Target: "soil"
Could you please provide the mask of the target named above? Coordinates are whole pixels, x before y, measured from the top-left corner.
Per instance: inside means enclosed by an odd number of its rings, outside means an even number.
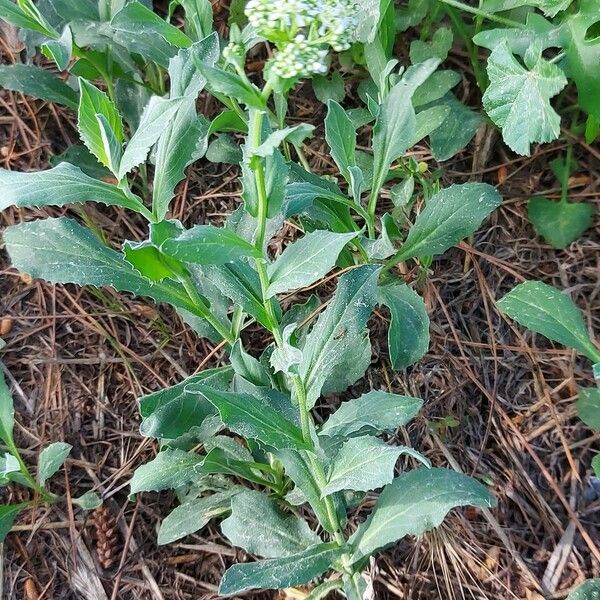
[[[582,309],[591,332],[600,332],[600,224],[565,250],[555,250],[536,237],[526,214],[526,201],[534,194],[558,199],[561,191],[547,164],[572,142],[579,169],[571,180],[570,199],[600,204],[600,150],[566,131],[563,141],[535,148],[532,157],[518,157],[506,150],[494,129],[486,126],[466,150],[444,164],[437,164],[424,144],[414,152],[433,171],[440,169],[443,184],[480,180],[496,184],[505,201],[475,235],[435,260],[428,275],[415,283],[426,300],[431,320],[431,348],[424,358],[405,372],[393,372],[386,357],[387,313],[377,311],[370,322],[373,345],[372,368],[346,397],[374,388],[423,397],[426,406],[417,419],[396,435],[398,443],[413,445],[435,464],[464,471],[492,484],[499,506],[491,511],[457,510],[437,530],[403,542],[373,559],[370,570],[377,599],[444,600],[540,599],[563,598],[577,582],[600,574],[600,481],[592,476],[590,460],[600,448],[600,434],[585,427],[574,413],[577,386],[593,386],[590,365],[574,353],[519,328],[497,310],[496,301],[521,280],[538,279],[567,291]],[[231,548],[214,524],[180,542],[161,548],[156,543],[157,525],[174,504],[173,494],[142,494],[133,502],[126,497],[132,470],[155,455],[156,443],[139,435],[138,396],[174,383],[204,367],[223,364],[223,349],[197,337],[171,309],[107,289],[52,286],[14,271],[3,251],[0,256],[0,314],[6,346],[2,352],[3,367],[15,397],[17,443],[32,466],[41,448],[53,441],[64,440],[74,447],[65,469],[52,479],[52,488],[69,499],[93,488],[105,499],[104,510],[95,514],[84,513],[69,502],[48,508],[39,506],[24,513],[3,546],[3,587],[5,599],[191,600],[215,598],[218,582],[227,565],[251,558]],[[66,109],[4,91],[0,92],[0,166],[21,171],[47,168],[49,158],[77,141],[74,113]],[[240,203],[237,168],[201,160],[190,169],[172,205],[172,215],[186,223],[219,222]],[[2,226],[47,215],[65,215],[91,222],[112,242],[145,237],[144,222],[121,210],[87,205],[82,208],[7,211],[0,216]],[[306,83],[295,96],[294,117],[323,123],[324,111]],[[316,172],[335,172],[319,130],[306,154]],[[457,49],[448,62],[465,74],[462,97],[475,106],[479,101],[464,57]],[[256,330],[245,333],[246,346],[260,350],[268,341],[263,332]],[[288,224],[271,246],[276,253],[295,235],[295,229]],[[352,516],[350,528],[356,527],[376,497],[370,494]],[[332,396],[318,406],[318,415],[326,415],[341,399]],[[3,39],[3,62],[16,60],[11,40]],[[5,488],[3,501],[23,500],[18,488]],[[209,116],[218,110],[215,102],[202,97],[200,107]],[[317,288],[324,299],[335,288],[332,280]],[[415,282],[416,270],[401,273],[408,282]],[[243,597],[275,598],[271,593],[254,593]]]

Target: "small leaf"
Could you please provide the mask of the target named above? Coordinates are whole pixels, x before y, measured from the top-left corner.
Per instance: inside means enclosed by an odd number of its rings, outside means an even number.
[[[335,411],[323,425],[319,431],[319,435],[349,437],[359,432],[367,432],[378,433],[386,431],[392,431],[404,425],[414,418],[421,408],[423,403],[421,399],[389,393],[384,391],[372,390],[359,398],[343,402],[340,407]]]
[[[303,356],[303,352],[291,342],[291,338],[297,327],[296,322],[288,325],[284,328],[282,333],[283,343],[281,347],[275,347],[272,352],[270,358],[270,362],[275,373],[280,372],[289,375],[298,373],[298,365],[302,362]]]
[[[21,93],[50,102],[63,105],[74,110],[78,108],[78,93],[58,77],[45,69],[32,65],[14,64],[16,65],[0,65],[0,85],[5,89]]]
[[[32,0],[21,0],[17,4],[11,0],[0,0],[0,18],[20,28],[28,29],[42,34],[49,37],[58,37],[58,33],[50,26],[33,3]]]
[[[391,482],[394,476],[395,465],[400,455],[406,453],[413,455],[421,461],[427,461],[418,453],[411,448],[390,446],[378,438],[370,436],[352,438],[345,442],[335,457],[326,487],[322,491],[323,496],[328,495],[341,490],[368,491],[381,487]]]
[[[306,137],[311,136],[315,126],[304,123],[280,129],[270,133],[266,139],[257,147],[252,150],[252,155],[265,158],[272,155],[276,149],[280,146],[283,141],[287,139],[294,144],[300,145]]]
[[[69,26],[65,26],[62,34],[58,40],[50,40],[41,45],[41,49],[44,54],[54,61],[58,68],[62,71],[67,70],[72,54],[73,39],[71,30]]]
[[[260,387],[266,387],[271,385],[270,375],[263,364],[244,350],[241,340],[238,339],[234,344],[231,350],[230,356],[230,360],[236,374],[253,384]]]
[[[393,369],[404,369],[413,364],[425,355],[429,347],[429,319],[423,299],[413,290],[404,284],[392,283],[379,288],[380,302],[390,308],[391,320],[388,331],[388,338],[389,354]]]
[[[13,435],[14,421],[14,408],[12,396],[6,383],[3,370],[0,367],[0,438],[7,447],[14,447]]]
[[[560,92],[568,82],[560,67],[546,60],[542,56],[529,60],[526,68],[519,63],[513,55],[505,41],[494,48],[488,60],[487,67],[490,84],[483,96],[483,104],[486,111],[495,124],[502,128],[503,139],[510,148],[520,154],[529,156],[531,143],[548,142],[558,138],[560,131],[560,117],[551,106],[550,99]]]
[[[73,504],[77,505],[84,510],[94,510],[102,505],[102,500],[99,495],[92,491],[89,491],[78,497],[72,499]]]
[[[69,455],[72,449],[72,445],[62,442],[56,442],[51,444],[42,451],[39,456],[38,465],[37,482],[43,487],[46,481],[60,469]]]
[[[218,474],[241,478],[253,483],[264,486],[269,482],[261,475],[257,473],[261,473],[252,467],[252,463],[234,458],[233,456],[221,448],[217,447],[213,447],[208,453],[202,464],[202,473],[207,474]]]
[[[549,242],[555,248],[563,249],[576,240],[589,228],[593,225],[594,217],[596,213],[596,208],[593,204],[583,203],[557,202],[541,197],[529,199],[528,208],[528,215],[537,233]]]
[[[346,244],[358,235],[354,232],[342,234],[318,230],[306,234],[298,240],[287,246],[283,253],[271,264],[267,267],[270,283],[266,296],[270,298],[276,294],[307,286],[321,279],[335,264],[340,253]]]
[[[578,399],[576,404],[578,416],[584,423],[590,427],[600,431],[600,388],[585,388],[583,389],[579,389]]]
[[[221,529],[224,534],[234,546],[242,548],[248,553],[267,558],[276,558],[293,555],[321,542],[319,536],[310,529],[306,521],[292,513],[284,513],[275,500],[257,491],[246,490],[234,496],[231,502],[231,515],[221,523]]]
[[[117,175],[119,181],[135,167],[145,161],[149,151],[169,125],[177,110],[183,102],[183,98],[168,99],[152,96],[141,117],[139,126],[127,144],[121,160]]]
[[[347,182],[350,182],[350,176],[349,167],[356,165],[356,131],[352,121],[345,111],[337,102],[330,100],[328,103],[328,111],[325,120],[325,137],[331,151],[331,155]]]
[[[418,216],[396,258],[400,260],[405,260],[409,258],[440,254],[474,232],[491,212],[501,204],[501,197],[492,185],[481,183],[454,184],[431,197],[422,212]]]
[[[417,469],[401,475],[385,488],[379,497],[368,519],[362,524],[351,538],[350,542],[355,550],[351,562],[356,562],[408,535],[419,535],[440,525],[447,514],[452,508],[468,505],[484,508],[492,507],[495,503],[495,497],[480,483],[471,477],[446,469],[432,468],[434,469]]]
[[[590,579],[582,584],[568,595],[566,600],[597,600],[600,595],[600,579]]]
[[[328,104],[329,99],[339,103],[344,99],[345,93],[345,86],[344,81],[340,73],[334,71],[329,79],[327,77],[320,75],[315,75],[311,80],[314,93],[318,100],[324,104]]]
[[[594,362],[600,361],[600,352],[593,343],[589,336],[582,312],[567,295],[549,285],[536,281],[529,281],[518,285],[501,299],[498,303],[499,308],[506,314],[520,324],[535,332],[543,335],[553,341],[577,350]]]
[[[419,40],[415,40],[411,42],[409,51],[411,63],[416,64],[421,63],[430,58],[438,58],[443,61],[447,58],[448,53],[452,47],[453,37],[452,30],[446,27],[441,27],[434,32],[430,43]]]
[[[184,231],[178,236],[167,240],[162,244],[161,249],[164,253],[180,261],[198,264],[212,264],[219,265],[232,262],[238,258],[248,256],[262,258],[262,253],[253,246],[235,234],[231,229],[209,225],[197,225]]]
[[[23,503],[8,505],[0,505],[0,543],[4,542],[6,537],[10,531],[14,522],[20,511],[30,505],[30,502],[23,502]]]
[[[198,62],[196,62],[197,67],[207,80],[209,89],[214,93],[222,94],[226,96],[235,98],[250,108],[254,108],[260,110],[264,110],[265,106],[265,101],[257,87],[244,81],[236,74]]]
[[[320,395],[344,390],[362,377],[370,362],[371,348],[366,325],[376,301],[376,286],[380,268],[373,265],[365,265],[352,270],[340,277],[337,290],[328,307],[320,316],[307,338],[303,348],[304,360],[300,366],[299,373],[304,382],[307,394],[308,407],[312,407]]]
[[[258,561],[252,563],[236,564],[229,568],[224,575],[219,588],[219,595],[231,596],[253,589],[279,589],[299,585],[307,582],[331,568],[332,564],[345,553],[346,549],[334,543],[328,543],[314,546],[302,552],[288,557]]]
[[[202,395],[216,407],[223,422],[232,431],[247,438],[256,439],[275,448],[307,448],[311,445],[304,441],[301,430],[294,424],[273,408],[256,397],[246,394],[223,392],[201,384],[194,384],[187,388]]]
[[[89,150],[106,167],[112,170],[117,167],[120,159],[120,147],[118,156],[110,155],[115,148],[108,144],[103,125],[104,124],[117,144],[121,144],[124,136],[122,120],[114,103],[106,94],[95,87],[84,79],[79,78],[80,90],[80,96],[78,112],[78,130],[82,140]],[[97,115],[101,115],[104,121],[99,120]]]
[[[130,482],[130,494],[133,495],[139,492],[150,491],[158,491],[170,489],[177,489],[195,483],[202,475],[202,457],[192,453],[188,453],[178,449],[167,449],[162,451],[151,461],[141,466],[136,469]]]
[[[161,523],[157,540],[159,545],[171,543],[200,530],[212,519],[227,513],[230,509],[232,497],[239,493],[239,487],[220,492],[206,496],[189,500],[173,509]]]

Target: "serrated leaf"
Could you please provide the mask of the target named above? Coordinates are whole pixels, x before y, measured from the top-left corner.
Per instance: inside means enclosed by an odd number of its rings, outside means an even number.
[[[223,367],[214,369],[209,369],[190,377],[175,385],[144,396],[139,399],[139,407],[142,420],[140,427],[141,435],[162,439],[175,439],[189,432],[192,428],[201,426],[205,419],[217,414],[214,406],[198,394],[185,389],[188,385],[200,382],[223,389],[228,389],[234,373],[230,367]]]
[[[598,600],[600,597],[600,579],[590,579],[582,584],[568,595],[566,600]]]
[[[378,438],[371,436],[364,436],[350,439],[344,443],[336,456],[326,485],[322,492],[323,496],[343,490],[366,491],[374,490],[391,482],[394,476],[395,465],[400,455],[405,453],[413,455],[421,461],[427,460],[411,448],[390,446]]]
[[[600,352],[593,343],[589,336],[582,312],[568,296],[557,289],[553,287],[538,281],[527,281],[517,286],[497,302],[498,306],[503,312],[523,326],[535,332],[543,335],[553,341],[577,350],[594,362],[600,361]]]
[[[311,446],[303,438],[301,430],[279,412],[260,399],[248,394],[223,392],[201,384],[195,384],[187,387],[201,394],[217,408],[224,424],[232,431],[247,438],[256,439],[275,448],[307,448]]]
[[[13,436],[14,420],[14,408],[12,396],[6,382],[3,370],[0,367],[0,438],[9,448],[14,446]]]
[[[576,405],[579,418],[588,426],[600,431],[600,388],[585,388],[583,389],[579,389],[578,399]]]
[[[349,437],[359,432],[366,432],[378,433],[386,431],[392,431],[404,425],[417,415],[423,404],[423,400],[413,397],[399,395],[377,390],[372,390],[358,398],[344,402],[329,418],[323,425],[319,431],[319,435],[345,437]]]
[[[143,212],[143,206],[140,198],[132,194],[127,194],[117,186],[91,178],[77,167],[67,162],[63,162],[50,170],[30,172],[19,172],[0,169],[0,211],[12,205],[19,207],[28,207],[61,206],[69,204],[79,204],[87,202],[97,202],[107,205],[120,206],[138,212]]]
[[[158,544],[162,545],[174,542],[203,528],[212,519],[227,513],[230,509],[232,497],[239,493],[239,487],[220,492],[206,496],[189,500],[173,509],[166,518],[162,520],[158,534]]]
[[[123,126],[121,117],[113,101],[103,92],[84,79],[79,78],[80,94],[78,113],[78,130],[82,140],[91,153],[98,158],[101,164],[110,169],[116,174],[121,153],[117,157],[113,155],[115,149],[114,144],[106,143],[114,137],[114,143],[120,145],[123,140]],[[102,126],[110,132],[111,137],[108,138]],[[102,119],[98,119],[97,115],[101,115]]]
[[[347,182],[350,182],[350,176],[349,167],[356,165],[356,131],[353,122],[342,107],[335,101],[329,100],[328,105],[328,111],[325,120],[325,138],[330,148],[331,155]]]
[[[124,258],[122,254],[106,246],[90,231],[73,220],[65,218],[55,218],[21,223],[7,228],[3,234],[7,250],[12,260],[13,266],[35,278],[44,279],[52,283],[73,283],[81,285],[111,286],[120,291],[127,291],[142,296],[148,296],[158,302],[165,302],[200,316],[194,303],[190,301],[184,289],[178,283],[169,281],[153,283],[139,274]]]
[[[62,442],[56,442],[43,449],[39,456],[38,465],[37,482],[43,487],[48,479],[57,472],[64,463],[73,448],[70,444]]]
[[[370,361],[371,348],[366,325],[376,301],[376,286],[380,267],[371,265],[359,267],[340,277],[337,290],[328,307],[321,315],[307,338],[303,348],[304,358],[299,370],[306,389],[308,406],[313,407],[320,394],[342,391],[362,377]]]
[[[483,104],[486,111],[495,124],[502,128],[503,139],[512,150],[523,155],[530,155],[530,143],[548,142],[558,138],[560,131],[560,117],[551,106],[550,99],[560,92],[567,84],[567,80],[562,70],[556,65],[539,56],[536,61],[530,60],[527,69],[518,62],[504,41],[493,50],[488,60],[487,68],[490,84],[483,96]]]
[[[258,561],[252,563],[236,564],[229,568],[224,575],[219,588],[219,595],[231,596],[252,589],[274,589],[285,588],[305,583],[321,574],[330,568],[335,560],[341,557],[346,550],[334,543],[318,544],[302,552],[288,557]]]
[[[392,283],[379,288],[379,301],[390,309],[391,320],[388,330],[388,343],[390,360],[394,369],[404,369],[416,362],[425,355],[429,347],[429,319],[423,299],[413,290],[404,284]]]
[[[23,502],[23,503],[8,505],[0,505],[0,543],[4,542],[6,537],[10,531],[14,522],[20,511],[30,505],[30,502]]]
[[[333,232],[317,230],[306,234],[296,241],[288,245],[282,254],[271,264],[267,267],[270,283],[267,293],[268,298],[280,293],[307,286],[319,280],[331,270],[344,246],[356,236],[355,232],[338,234]]]
[[[16,65],[0,65],[0,86],[8,90],[24,93],[24,94],[50,102],[63,105],[77,111],[78,105],[78,93],[58,77],[45,69],[32,65],[14,64]]]
[[[72,55],[73,40],[70,26],[65,26],[62,34],[59,39],[54,40],[50,40],[41,45],[41,49],[44,54],[53,60],[59,69],[59,70],[63,71],[67,69]]]
[[[209,225],[197,225],[175,237],[171,238],[162,243],[161,249],[165,254],[184,262],[206,265],[210,264],[219,265],[232,262],[242,257],[250,256],[251,257],[262,258],[262,253],[253,246],[235,234],[231,229]]]
[[[495,503],[495,499],[489,490],[476,480],[460,473],[449,470],[436,468],[428,469],[421,468],[401,475],[385,488],[379,497],[369,517],[349,540],[355,550],[351,561],[356,562],[408,535],[419,535],[440,525],[447,514],[452,508],[468,505],[484,508],[491,508]]]
[[[540,235],[555,248],[563,249],[576,240],[589,228],[593,225],[596,208],[593,204],[583,203],[558,202],[542,197],[530,198],[528,205],[528,215],[536,231]]]
[[[464,184],[456,184],[442,190],[429,199],[424,209],[418,216],[397,256],[398,260],[405,260],[409,258],[440,254],[474,232],[491,212],[501,204],[501,197],[494,187],[488,184],[480,183],[468,183]]]
[[[250,490],[246,490],[234,496],[231,502],[231,515],[221,523],[221,531],[234,546],[242,548],[247,552],[265,558],[276,558],[293,555],[321,542],[319,536],[310,529],[306,521],[295,514],[283,512],[276,501],[262,493]]]
[[[136,469],[130,482],[130,494],[133,495],[140,492],[149,491],[158,491],[170,489],[177,489],[195,483],[202,475],[201,467],[203,461],[202,457],[192,453],[188,453],[178,449],[164,449],[153,460],[141,466]]]

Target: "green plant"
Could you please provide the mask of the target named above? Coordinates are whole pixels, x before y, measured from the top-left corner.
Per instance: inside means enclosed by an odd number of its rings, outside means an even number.
[[[5,380],[1,364],[0,367],[0,440],[3,446],[3,451],[0,455],[0,488],[9,484],[18,485],[28,489],[35,495],[33,499],[14,504],[0,505],[0,542],[4,541],[19,513],[26,508],[41,503],[51,504],[64,500],[59,496],[52,493],[48,487],[48,481],[61,467],[68,457],[72,447],[68,444],[63,442],[56,442],[49,445],[40,452],[38,459],[36,476],[32,475],[14,441],[13,432],[15,422],[12,396]],[[100,498],[93,492],[88,492],[80,497],[70,499],[73,503],[87,510],[95,508],[101,504]]]
[[[592,371],[598,387],[580,389],[577,407],[580,418],[590,427],[600,430],[600,351],[588,333],[583,314],[573,301],[565,294],[553,287],[538,281],[528,281],[517,286],[499,301],[498,305],[502,311],[522,325],[535,332],[543,335],[550,340],[574,349],[591,360],[593,364]],[[597,476],[600,476],[600,454],[594,457],[592,464]]]
[[[571,592],[567,598],[567,600],[596,600],[600,595],[600,579],[592,579],[581,584],[578,588]]]
[[[183,47],[168,61],[169,94],[151,97],[134,124],[123,125],[117,102],[84,78],[79,78],[78,127],[84,145],[116,183],[102,181],[67,162],[38,173],[0,172],[0,207],[56,206],[94,201],[134,211],[148,221],[148,239],[125,242],[118,251],[73,219],[62,217],[23,222],[8,228],[3,237],[14,267],[50,282],[112,287],[172,305],[199,334],[228,347],[231,365],[204,371],[176,385],[141,398],[142,434],[159,439],[161,450],[153,461],[136,469],[130,492],[174,489],[181,503],[162,522],[158,541],[165,544],[200,529],[213,517],[226,517],[221,528],[231,542],[264,559],[230,568],[222,579],[221,594],[232,595],[253,588],[287,587],[310,581],[332,569],[339,574],[314,588],[312,599],[341,588],[348,598],[362,598],[365,582],[361,574],[373,553],[407,535],[417,535],[439,524],[451,508],[463,505],[492,506],[494,497],[481,483],[457,472],[434,468],[414,448],[390,446],[379,437],[407,424],[418,413],[422,400],[376,390],[346,401],[321,424],[312,411],[322,394],[342,393],[363,376],[372,358],[367,323],[376,304],[388,307],[391,317],[387,335],[393,368],[407,368],[427,352],[429,320],[422,298],[394,274],[396,264],[412,260],[425,272],[436,256],[471,234],[501,201],[490,185],[473,183],[442,188],[425,175],[426,166],[405,155],[409,148],[445,123],[450,108],[433,105],[457,83],[455,77],[436,77],[440,58],[416,54],[413,65],[403,71],[389,55],[384,12],[379,26],[362,41],[370,77],[360,89],[366,106],[347,110],[329,97],[324,135],[340,175],[338,183],[310,172],[302,142],[315,131],[310,123],[287,124],[288,95],[301,79],[326,72],[329,50],[350,52],[350,35],[368,26],[370,15],[353,17],[353,3],[308,0],[292,7],[282,3],[254,2],[248,27],[232,25],[229,43],[221,50],[216,33],[189,44],[161,25],[152,31]],[[221,226],[198,224],[188,228],[168,217],[170,200],[187,167],[208,151],[211,160],[241,160],[242,205]],[[341,267],[336,292],[326,305],[314,294],[303,304],[278,299],[315,284],[335,267]],[[368,519],[349,537],[346,514],[365,492],[384,487]],[[245,72],[246,55],[263,38],[276,49],[265,65],[261,88]],[[240,333],[251,323],[259,323],[274,339],[257,358],[242,346]],[[293,220],[303,234],[273,260],[268,245],[285,220]],[[225,107],[211,123],[196,111],[196,98],[205,86]],[[357,150],[357,129],[374,121],[371,152]],[[425,465],[395,477],[395,464],[403,454]],[[382,191],[392,180],[392,212],[381,214]],[[308,504],[320,528],[312,530],[299,512]],[[145,164],[149,155],[154,164],[152,184]],[[241,150],[234,136],[244,136]]]

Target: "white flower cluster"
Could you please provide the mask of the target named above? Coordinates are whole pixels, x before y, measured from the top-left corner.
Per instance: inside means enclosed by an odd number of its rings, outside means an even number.
[[[251,25],[256,29],[257,33],[277,46],[278,52],[272,60],[270,66],[273,73],[282,78],[301,77],[328,71],[326,59],[329,47],[339,52],[348,49],[352,42],[357,24],[355,0],[249,0],[246,5],[245,13]]]

